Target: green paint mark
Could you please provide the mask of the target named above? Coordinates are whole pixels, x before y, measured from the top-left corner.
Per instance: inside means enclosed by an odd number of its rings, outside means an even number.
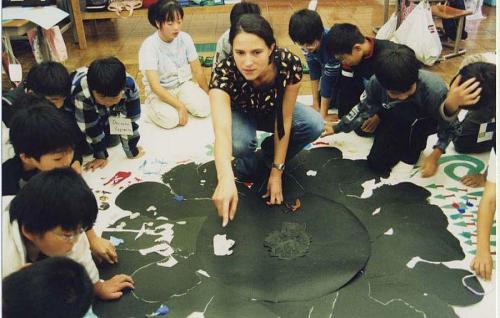
[[[496,246],[496,241],[490,241],[490,246]]]
[[[472,238],[471,237],[471,234],[468,232],[464,232],[460,233],[460,235],[468,239]]]
[[[491,232],[493,235],[496,235],[496,226],[493,226]]]
[[[466,223],[462,221],[463,222],[455,223],[454,225],[463,227],[467,227],[467,224]]]
[[[468,240],[464,242],[467,243],[465,244],[472,246],[473,244],[474,243],[470,240]]]
[[[451,188],[447,188],[445,189],[449,191],[456,192],[463,191],[465,189],[460,189],[456,187],[452,187]]]
[[[462,218],[462,214],[454,214],[449,216],[452,220],[456,220],[460,218]]]
[[[479,191],[475,192],[466,194],[469,196],[482,197],[483,193],[483,191]]]
[[[197,52],[215,52],[216,50],[216,43],[197,43],[199,44],[195,44],[195,47]]]
[[[428,188],[435,189],[439,187],[444,187],[441,185],[432,184],[425,186]]]
[[[455,173],[455,169],[459,167],[466,168],[468,170],[466,174],[467,175],[477,174],[483,171],[485,166],[483,162],[480,160],[471,156],[465,155],[451,155],[449,156],[441,157],[439,161],[438,160],[439,165],[444,166],[444,171],[447,176],[457,181],[459,181],[462,176],[457,176]]]

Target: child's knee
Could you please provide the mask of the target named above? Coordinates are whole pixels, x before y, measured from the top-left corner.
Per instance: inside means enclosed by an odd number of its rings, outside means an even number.
[[[148,117],[158,126],[162,128],[169,129],[176,128],[179,124],[179,116],[177,110],[170,106],[165,104],[163,105],[154,105],[152,104],[147,106],[148,108]]]

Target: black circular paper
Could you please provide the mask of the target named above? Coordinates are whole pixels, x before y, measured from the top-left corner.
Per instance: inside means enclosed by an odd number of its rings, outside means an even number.
[[[222,228],[220,218],[215,214],[207,219],[198,237],[197,246],[197,254],[200,258],[203,268],[212,276],[241,295],[253,299],[275,302],[308,300],[336,291],[352,279],[365,265],[370,255],[370,246],[368,234],[365,228],[353,214],[342,205],[312,194],[306,194],[301,199],[302,207],[295,213],[285,213],[278,207],[268,207],[263,200],[249,195],[239,199],[237,221],[230,223],[227,228]],[[271,257],[263,242],[269,233],[281,229],[283,222],[292,222],[306,224],[306,230],[313,238],[308,252],[305,256],[289,260],[282,260],[276,257]],[[235,240],[232,256],[214,256],[213,239],[214,234],[227,234],[227,238]]]

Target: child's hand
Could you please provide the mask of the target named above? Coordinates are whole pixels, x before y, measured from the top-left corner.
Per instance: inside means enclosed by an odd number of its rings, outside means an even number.
[[[95,159],[91,161],[84,164],[84,170],[87,171],[90,169],[93,173],[97,168],[104,168],[107,164],[107,159]]]
[[[323,122],[325,123],[324,130],[322,134],[321,133],[321,137],[327,137],[325,136],[333,135],[335,133],[333,128],[334,122],[327,121]]]
[[[365,132],[369,133],[373,133],[376,129],[378,126],[380,122],[380,117],[376,114],[370,117],[362,124],[361,129]]]
[[[179,124],[180,126],[184,126],[187,124],[188,120],[188,115],[187,108],[184,106],[181,107],[177,109],[179,118]]]
[[[452,83],[449,89],[445,104],[449,109],[454,114],[460,106],[471,105],[477,104],[480,99],[480,94],[482,89],[479,85],[481,84],[474,78],[471,78],[459,85],[461,78],[459,74],[456,79]]]
[[[81,174],[81,163],[79,161],[75,160],[71,165],[71,168],[76,172],[79,174]]]
[[[421,169],[421,176],[424,178],[430,177],[435,175],[438,169],[438,162],[432,155],[428,155],[430,156],[425,157],[422,164]]]
[[[126,288],[134,289],[134,283],[133,279],[129,276],[124,274],[119,274],[106,281],[100,281],[95,284],[95,293],[97,297],[103,300],[110,300],[120,298],[123,294],[122,290]]]
[[[483,187],[486,181],[486,179],[484,175],[482,174],[475,174],[473,175],[468,175],[461,178],[460,181],[463,184],[470,187]]]
[[[100,260],[104,260],[111,264],[118,262],[118,257],[115,248],[111,243],[112,242],[100,237],[96,236],[91,240],[89,240],[91,252]]]
[[[141,157],[145,154],[145,150],[140,146],[137,147],[139,151],[137,155],[133,157],[129,158],[130,159],[136,159]]]
[[[472,270],[480,277],[488,281],[491,279],[492,268],[493,266],[492,257],[489,251],[485,252],[482,252],[478,249],[477,253],[475,257],[470,266],[471,270]]]

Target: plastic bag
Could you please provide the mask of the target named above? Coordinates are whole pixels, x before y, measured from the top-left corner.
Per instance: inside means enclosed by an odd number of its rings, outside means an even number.
[[[389,19],[387,21],[378,31],[375,38],[378,39],[386,40],[390,40],[396,30],[397,26],[397,17],[395,13],[393,13]]]
[[[442,51],[442,46],[435,24],[433,20],[430,6],[428,1],[421,1],[412,11],[405,20],[394,33],[395,42],[406,45],[414,50],[418,60],[427,65],[432,66],[439,58]]]
[[[59,26],[55,26],[47,30],[43,28],[43,35],[48,47],[50,52],[51,60],[59,62],[65,62],[68,58],[67,49],[61,32]]]

